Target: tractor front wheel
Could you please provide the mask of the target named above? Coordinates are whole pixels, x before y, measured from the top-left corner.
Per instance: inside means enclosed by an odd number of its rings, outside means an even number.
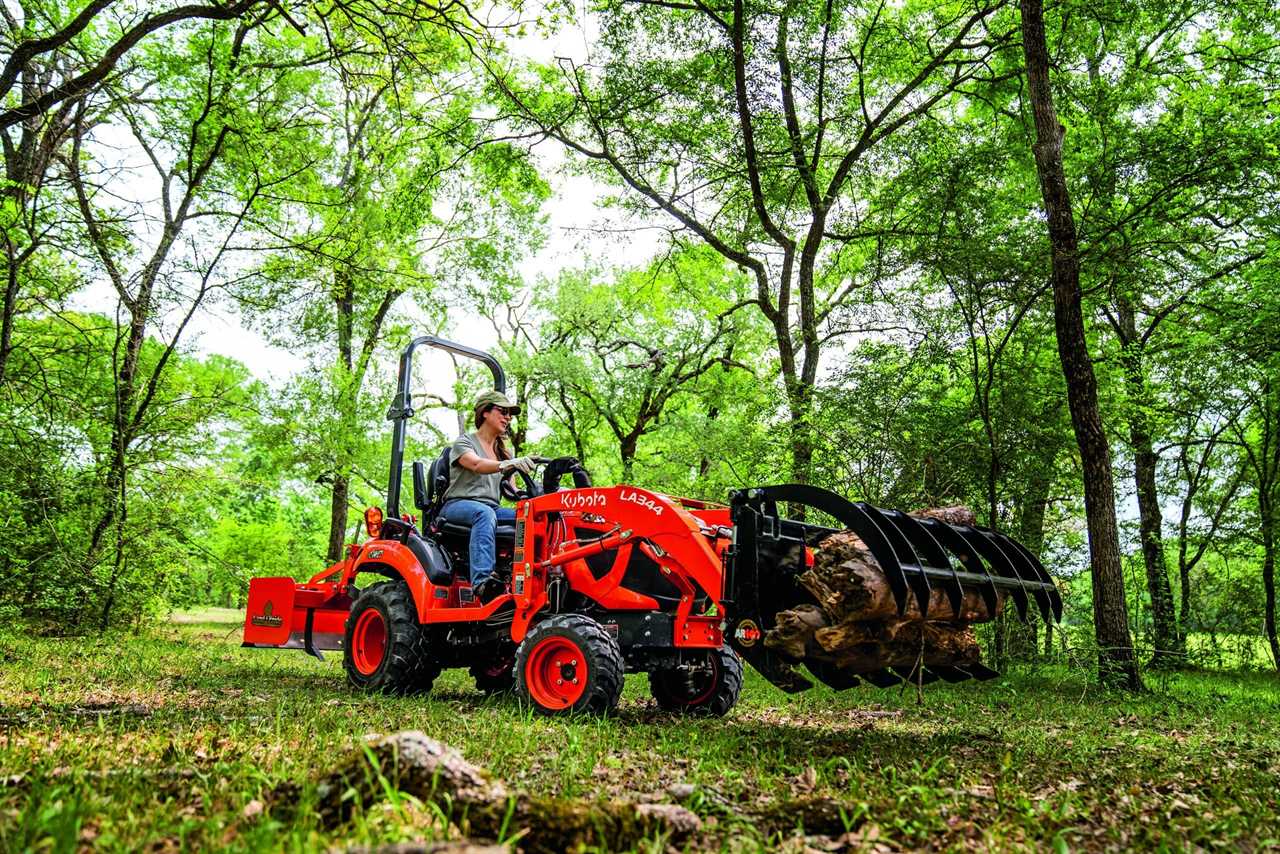
[[[428,691],[441,668],[431,655],[408,587],[402,581],[386,581],[373,585],[362,592],[348,615],[344,641],[344,666],[351,684],[359,689],[395,694],[421,693]]]
[[[542,714],[585,712],[601,714],[613,711],[619,702],[624,682],[625,665],[617,640],[605,631],[600,624],[582,615],[564,614],[545,619],[530,630],[517,650],[515,665],[518,694]]]
[[[653,670],[649,675],[651,692],[660,707],[666,711],[686,714],[723,717],[736,703],[743,683],[743,669],[741,661],[732,649],[724,647],[709,652],[700,660],[692,660],[678,666]]]

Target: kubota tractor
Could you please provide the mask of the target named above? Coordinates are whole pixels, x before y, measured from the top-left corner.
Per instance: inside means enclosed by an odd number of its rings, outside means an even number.
[[[468,667],[482,692],[515,691],[542,713],[607,712],[617,705],[626,672],[646,672],[654,699],[665,710],[722,715],[734,705],[742,686],[742,659],[788,692],[812,686],[794,667],[803,662],[816,678],[843,689],[863,680],[883,686],[909,679],[965,679],[995,675],[980,665],[895,668],[870,665],[853,675],[818,659],[789,657],[763,642],[778,612],[813,598],[796,580],[813,563],[813,547],[836,530],[781,517],[779,502],[812,506],[856,533],[882,568],[898,612],[925,616],[942,601],[959,617],[963,601],[977,596],[993,614],[1008,595],[1025,618],[1029,601],[1037,602],[1046,620],[1061,612],[1057,589],[1036,559],[1014,541],[976,527],[951,525],[852,502],[813,486],[777,485],[735,491],[726,507],[670,496],[629,485],[595,486],[577,459],[547,459],[541,484],[522,473],[503,482],[504,495],[517,503],[515,525],[497,528],[498,574],[510,591],[483,605],[471,592],[467,562],[469,529],[444,521],[439,514],[450,471],[448,449],[428,466],[418,461],[410,466],[418,522],[399,508],[407,421],[414,415],[410,390],[413,352],[423,345],[479,360],[492,371],[494,388],[505,392],[504,372],[492,355],[427,335],[411,342],[401,355],[397,391],[387,417],[394,425],[386,509],[366,511],[367,541],[348,546],[347,557],[300,584],[290,577],[253,578],[250,585],[244,631],[244,646],[302,649],[320,659],[323,650],[342,650],[349,681],[358,688],[397,693],[426,692],[443,668]]]

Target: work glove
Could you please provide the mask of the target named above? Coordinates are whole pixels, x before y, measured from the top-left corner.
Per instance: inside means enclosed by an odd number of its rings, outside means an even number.
[[[536,462],[534,458],[529,456],[524,456],[515,458],[503,460],[499,462],[499,471],[505,474],[515,470],[531,476],[534,471],[536,466]]]

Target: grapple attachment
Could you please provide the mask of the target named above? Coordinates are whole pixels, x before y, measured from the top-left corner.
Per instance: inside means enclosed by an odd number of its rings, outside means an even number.
[[[877,508],[812,486],[791,484],[748,489],[733,494],[730,507],[736,539],[726,564],[726,599],[732,619],[727,633],[739,654],[782,689],[796,692],[812,685],[794,666],[802,662],[816,679],[839,689],[851,687],[861,679],[881,687],[912,681],[986,679],[998,675],[977,660],[976,644],[970,640],[967,649],[944,651],[938,641],[952,639],[973,623],[993,619],[1009,600],[1025,622],[1033,606],[1047,623],[1061,618],[1062,600],[1055,584],[1039,561],[1022,544],[992,530]],[[814,581],[812,549],[843,531],[782,518],[777,509],[780,502],[805,505],[833,517],[852,535],[860,553],[869,554],[876,583],[882,577],[892,601],[879,610],[865,607],[863,613],[832,613],[841,595],[815,595],[822,585]],[[804,640],[774,644],[798,615],[840,623]],[[904,637],[919,651],[906,656]],[[898,648],[876,641],[894,638]]]

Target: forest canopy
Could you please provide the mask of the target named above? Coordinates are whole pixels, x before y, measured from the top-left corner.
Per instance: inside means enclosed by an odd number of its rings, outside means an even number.
[[[1139,668],[1183,665],[1280,667],[1275,581],[1280,522],[1280,18],[1273,2],[949,2],[607,0],[587,7],[436,4],[414,0],[337,0],[312,3],[6,0],[0,31],[0,221],[4,294],[0,344],[0,616],[55,634],[93,633],[139,625],[177,605],[242,605],[250,575],[312,576],[359,535],[360,514],[385,496],[391,395],[398,354],[414,334],[437,334],[498,355],[524,412],[510,436],[517,452],[578,456],[599,483],[625,482],[714,502],[747,485],[808,482],[875,505],[907,509],[961,505],[1041,555],[1068,600],[1063,626],[1039,634],[1009,618],[985,637],[997,659],[1069,655],[1135,687]],[[412,458],[430,460],[466,424],[484,374],[435,362],[418,376]],[[206,331],[227,320],[298,368],[280,377],[263,358],[237,357]],[[592,239],[573,252],[559,223],[590,186]],[[543,56],[541,45],[568,31],[591,34],[571,55]],[[638,262],[623,246],[655,247]]]

